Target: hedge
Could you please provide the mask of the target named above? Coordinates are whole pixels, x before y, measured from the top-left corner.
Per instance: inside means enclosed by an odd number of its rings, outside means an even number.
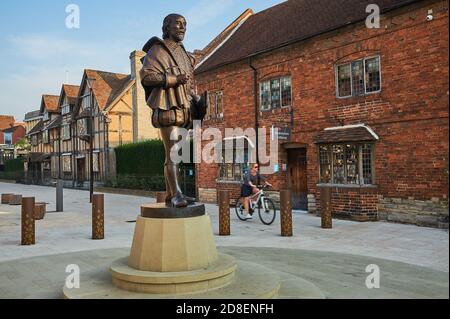
[[[159,140],[149,140],[141,142],[129,144],[127,144],[120,146],[115,149],[116,159],[117,175],[130,175],[149,176],[164,175],[164,169],[165,155],[163,142]]]
[[[163,142],[160,140],[149,140],[141,142],[126,144],[118,147],[115,149],[116,155],[116,161],[117,175],[126,175],[147,176],[164,175],[165,151]],[[192,160],[193,152],[193,145],[191,141],[190,148],[190,157]],[[193,164],[185,164],[181,163],[181,166],[193,167]]]
[[[24,176],[24,160],[21,158],[16,158],[18,159],[14,159],[6,161],[3,168],[3,171],[0,171],[0,179],[7,180],[14,180],[19,181],[23,180]]]
[[[153,176],[137,175],[121,174],[116,177],[108,180],[105,182],[105,186],[108,187],[127,189],[137,189],[153,191],[159,191],[165,189],[165,180],[163,175],[155,175]]]
[[[164,169],[165,157],[164,143],[160,140],[149,140],[141,142],[126,144],[115,148],[117,174],[115,178],[106,181],[105,186],[110,187],[130,189],[139,189],[156,191],[165,189]],[[194,169],[194,165],[181,163],[180,168],[189,169]],[[193,183],[191,181],[183,178],[182,182]],[[190,149],[192,159],[192,143]]]
[[[4,167],[5,167],[4,171],[7,172],[23,172],[24,170],[24,160],[21,158],[16,158],[18,159],[14,159],[6,161]]]

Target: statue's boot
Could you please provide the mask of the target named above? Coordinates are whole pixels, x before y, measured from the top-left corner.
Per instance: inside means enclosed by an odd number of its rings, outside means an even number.
[[[172,203],[173,207],[180,208],[188,206],[188,201],[184,198],[183,194],[179,193],[177,193],[171,200],[171,205]]]
[[[189,204],[194,204],[196,202],[196,198],[190,197],[183,194],[183,196],[188,203]]]

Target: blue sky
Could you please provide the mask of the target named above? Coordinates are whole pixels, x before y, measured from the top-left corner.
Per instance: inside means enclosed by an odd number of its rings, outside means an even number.
[[[62,83],[65,83],[68,73],[69,84],[80,84],[83,69],[88,68],[123,73],[130,73],[128,54],[136,49],[140,49],[151,36],[161,36],[162,19],[169,13],[180,13],[188,19],[188,30],[184,44],[188,50],[201,49],[246,9],[251,7],[256,13],[284,1],[282,0],[147,0],[38,0],[1,0],[0,5],[0,114],[14,115],[17,120],[22,120],[26,112],[39,109],[41,94],[59,94]],[[70,29],[66,28],[66,7],[70,4],[76,4],[80,9],[80,29]]]

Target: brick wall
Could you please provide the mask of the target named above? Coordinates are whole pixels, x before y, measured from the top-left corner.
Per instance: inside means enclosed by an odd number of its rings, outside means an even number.
[[[347,218],[359,221],[373,221],[378,219],[378,191],[376,187],[333,187],[331,195],[332,213],[335,217]],[[320,213],[321,205],[320,189],[319,187],[316,198],[317,202],[316,207]]]
[[[260,126],[265,127],[290,125],[293,121],[291,141],[307,145],[307,163],[309,210],[313,211],[319,206],[317,185],[319,176],[317,147],[313,144],[315,136],[326,127],[363,123],[371,127],[380,137],[375,147],[376,194],[359,191],[359,195],[339,189],[339,201],[352,203],[340,205],[337,201],[335,211],[348,209],[355,201],[360,203],[359,215],[375,216],[375,212],[382,211],[373,207],[382,204],[378,198],[411,198],[414,202],[434,199],[443,204],[448,201],[448,175],[445,171],[448,166],[448,50],[449,46],[448,27],[448,1],[422,1],[422,2],[390,12],[382,16],[380,29],[366,29],[364,23],[355,24],[253,58],[252,63],[258,71],[258,81],[282,75],[290,75],[292,80],[292,108],[260,113]],[[197,75],[198,90],[223,90],[225,114],[222,121],[206,121],[204,127],[254,127],[255,121],[253,94],[253,72],[246,60],[228,65]],[[335,69],[337,64],[375,55],[380,56],[382,92],[364,96],[340,99],[336,98]],[[202,165],[198,167],[198,188],[220,188],[225,186],[215,183],[218,175],[217,165]],[[286,172],[279,172],[269,178],[277,190],[288,186]],[[280,165],[287,162],[286,150],[280,149],[279,159]],[[434,19],[429,23],[425,19],[429,9],[433,9]],[[385,214],[391,215],[389,206],[383,208]],[[403,218],[404,222],[413,222],[411,218]]]

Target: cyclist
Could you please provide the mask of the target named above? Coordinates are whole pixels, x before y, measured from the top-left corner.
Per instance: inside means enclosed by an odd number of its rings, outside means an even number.
[[[259,174],[259,164],[252,164],[249,172],[244,175],[244,179],[243,183],[241,187],[241,200],[244,200],[243,204],[246,212],[247,212],[246,219],[251,219],[253,212],[251,208],[250,202],[252,197],[260,192],[260,191],[257,185],[264,181],[264,184],[271,187],[272,185],[266,181],[265,177]]]

